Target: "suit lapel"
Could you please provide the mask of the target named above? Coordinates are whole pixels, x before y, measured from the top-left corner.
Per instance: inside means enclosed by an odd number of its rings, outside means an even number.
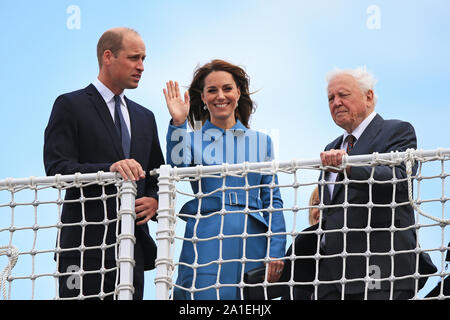
[[[125,96],[125,98],[127,105],[129,115],[130,119],[130,126],[131,126],[130,130],[131,134],[130,151],[130,158],[134,158],[133,156],[135,152],[139,148],[136,148],[137,141],[136,136],[137,138],[137,132],[139,132],[139,118],[137,113],[137,109],[134,104],[134,102],[130,100]]]
[[[124,158],[124,154],[122,149],[121,142],[117,133],[115,125],[110,113],[108,107],[100,94],[97,90],[94,85],[90,84],[85,90],[90,100],[94,106],[106,129],[107,134],[110,136],[113,146],[119,158],[122,159]]]
[[[371,153],[371,147],[374,140],[380,131],[382,127],[383,119],[378,113],[374,118],[369,124],[359,138],[352,149],[348,154],[349,156],[354,155],[358,155],[367,154]],[[336,184],[334,188],[333,193],[332,199],[334,199],[339,192],[344,189],[344,184]],[[342,143],[342,136],[340,140]]]
[[[333,149],[340,149],[342,143],[343,137],[343,135],[341,136],[336,139],[331,143],[329,144],[325,150],[327,151]]]
[[[380,115],[377,114],[364,131],[352,149],[349,153],[349,155],[358,155],[371,153],[371,147],[373,142],[375,138],[379,133],[382,127],[383,119]]]

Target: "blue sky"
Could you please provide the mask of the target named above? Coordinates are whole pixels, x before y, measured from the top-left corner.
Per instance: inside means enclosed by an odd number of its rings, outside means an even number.
[[[43,134],[55,98],[60,94],[87,86],[98,74],[95,49],[98,38],[106,29],[117,26],[129,26],[139,31],[147,45],[147,56],[144,74],[138,89],[126,91],[126,95],[152,110],[157,118],[160,139],[164,148],[169,117],[162,92],[166,80],[177,80],[184,86],[188,85],[195,67],[214,58],[221,58],[245,67],[251,79],[251,88],[258,107],[250,126],[279,135],[279,160],[317,158],[323,147],[341,133],[329,115],[325,90],[325,73],[336,67],[349,69],[364,64],[377,78],[376,92],[379,98],[376,110],[385,118],[408,120],[415,127],[420,149],[449,148],[448,120],[450,116],[450,98],[447,87],[450,71],[448,34],[450,30],[450,3],[446,0],[419,1],[393,0],[326,0],[312,1],[286,0],[174,1],[134,0],[128,1],[0,0],[0,27],[2,31],[0,84],[2,88],[0,130],[2,155],[0,159],[0,178],[38,176],[45,175],[42,160]],[[432,198],[442,193],[438,182],[427,190]],[[66,9],[75,5],[79,10],[79,16]],[[146,298],[152,298],[151,285],[146,288]],[[79,28],[70,29],[70,22],[79,22]],[[154,273],[147,275],[147,284],[151,283]],[[434,237],[428,247],[437,245]]]

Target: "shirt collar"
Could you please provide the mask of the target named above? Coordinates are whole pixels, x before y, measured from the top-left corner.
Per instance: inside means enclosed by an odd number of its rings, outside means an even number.
[[[94,85],[107,104],[114,100],[114,93],[105,85],[97,78],[91,83]],[[122,104],[126,106],[126,104],[124,100],[124,92],[123,92],[119,95],[121,100]]]
[[[374,110],[370,115],[363,120],[355,130],[351,133],[356,139],[356,141],[357,141],[370,123],[376,115],[377,114]],[[348,135],[351,135],[346,131],[344,131],[343,139],[343,143],[344,143]]]

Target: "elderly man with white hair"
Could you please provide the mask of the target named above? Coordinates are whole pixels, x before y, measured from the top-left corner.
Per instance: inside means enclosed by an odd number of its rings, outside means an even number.
[[[323,234],[321,241],[321,249],[322,255],[319,266],[319,279],[321,283],[318,292],[318,299],[367,299],[371,300],[388,299],[408,299],[413,297],[415,289],[416,255],[413,251],[417,244],[415,228],[407,228],[415,224],[413,208],[408,204],[406,181],[397,182],[394,189],[393,183],[382,183],[394,178],[401,179],[406,177],[405,165],[400,165],[394,168],[380,164],[374,168],[370,166],[349,166],[345,169],[349,180],[347,191],[343,183],[344,172],[333,169],[323,171],[324,179],[328,182],[321,191],[323,195],[324,208],[321,213]],[[329,108],[334,122],[344,130],[343,134],[330,143],[320,155],[323,166],[339,167],[345,154],[354,155],[403,151],[417,146],[415,131],[410,123],[398,120],[385,120],[375,112],[376,98],[374,91],[375,78],[364,68],[359,68],[352,70],[334,70],[327,75]],[[373,176],[375,182],[370,188],[368,180]],[[348,206],[343,205],[347,200]],[[394,200],[396,205],[391,207]]]

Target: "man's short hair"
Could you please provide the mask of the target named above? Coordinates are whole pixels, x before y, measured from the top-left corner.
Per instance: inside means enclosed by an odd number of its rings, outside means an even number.
[[[97,55],[99,66],[100,68],[102,65],[102,59],[103,53],[107,50],[111,51],[116,58],[123,47],[123,37],[126,32],[130,32],[139,35],[138,32],[133,29],[124,27],[119,28],[114,28],[106,31],[100,38],[97,45]]]
[[[333,79],[338,76],[343,75],[349,75],[353,77],[356,81],[360,89],[364,94],[368,92],[368,90],[372,90],[374,92],[374,88],[377,81],[373,75],[367,70],[366,66],[361,66],[363,67],[358,67],[354,69],[345,69],[345,70],[337,68],[331,71],[326,74],[326,79],[327,85]],[[374,94],[374,105],[377,103],[378,97]]]

